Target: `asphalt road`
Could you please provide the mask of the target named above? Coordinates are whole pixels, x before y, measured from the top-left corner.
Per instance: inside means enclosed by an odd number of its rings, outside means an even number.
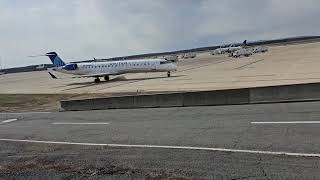
[[[320,102],[227,106],[175,108],[166,108],[77,112],[35,113],[12,114],[0,113],[0,179],[106,179],[251,179],[320,179],[320,151]]]

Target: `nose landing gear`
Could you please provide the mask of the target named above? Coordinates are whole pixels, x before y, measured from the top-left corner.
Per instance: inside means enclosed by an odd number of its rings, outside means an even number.
[[[101,82],[99,77],[96,77],[94,81],[96,83],[97,83]],[[104,80],[107,81],[111,80],[110,79],[108,75],[106,76],[104,76]]]
[[[170,77],[171,76],[171,72],[169,70],[167,73],[167,77]]]

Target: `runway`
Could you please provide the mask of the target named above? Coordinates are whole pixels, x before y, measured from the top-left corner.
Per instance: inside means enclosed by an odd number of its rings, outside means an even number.
[[[157,178],[233,179],[317,179],[320,175],[318,170],[320,165],[320,134],[319,130],[320,102],[307,102],[303,103],[291,103],[227,106],[143,109],[76,112],[68,112],[5,114],[0,114],[0,128],[0,177],[23,179],[37,175],[38,178],[54,175],[58,178],[72,176],[76,178],[112,178],[148,179]]]

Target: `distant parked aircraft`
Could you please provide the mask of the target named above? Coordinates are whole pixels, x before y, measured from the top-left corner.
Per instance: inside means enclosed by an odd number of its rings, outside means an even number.
[[[236,51],[243,49],[243,47],[246,47],[247,45],[247,40],[244,40],[243,44],[240,46],[236,46],[233,44],[232,44],[228,47],[221,48],[223,47],[221,47],[216,49],[211,52],[212,55],[216,55],[229,53],[231,54]]]
[[[236,58],[239,57],[243,56],[247,57],[252,55],[253,54],[253,50],[250,48],[242,48],[244,49],[240,49],[232,53],[231,52],[231,56]]]
[[[184,54],[180,57],[184,59],[195,58],[197,56],[196,53],[187,53],[185,54]]]
[[[213,50],[211,54],[214,55],[224,54],[227,53],[231,53],[240,49],[242,49],[242,47],[240,46],[236,46],[230,45],[229,47],[221,48],[221,47],[214,50]]]

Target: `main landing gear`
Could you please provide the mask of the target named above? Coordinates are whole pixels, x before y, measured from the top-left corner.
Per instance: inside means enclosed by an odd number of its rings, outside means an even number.
[[[104,77],[105,81],[109,81],[110,80],[109,76],[106,76]]]
[[[100,82],[100,78],[99,77],[95,77],[97,78],[93,81],[96,83],[99,83]]]
[[[99,77],[98,77],[96,77],[94,81],[96,83],[102,82],[101,81]],[[110,79],[109,76],[104,76],[104,80],[107,81],[111,80]]]
[[[167,77],[170,77],[171,75],[170,71],[167,72]]]

